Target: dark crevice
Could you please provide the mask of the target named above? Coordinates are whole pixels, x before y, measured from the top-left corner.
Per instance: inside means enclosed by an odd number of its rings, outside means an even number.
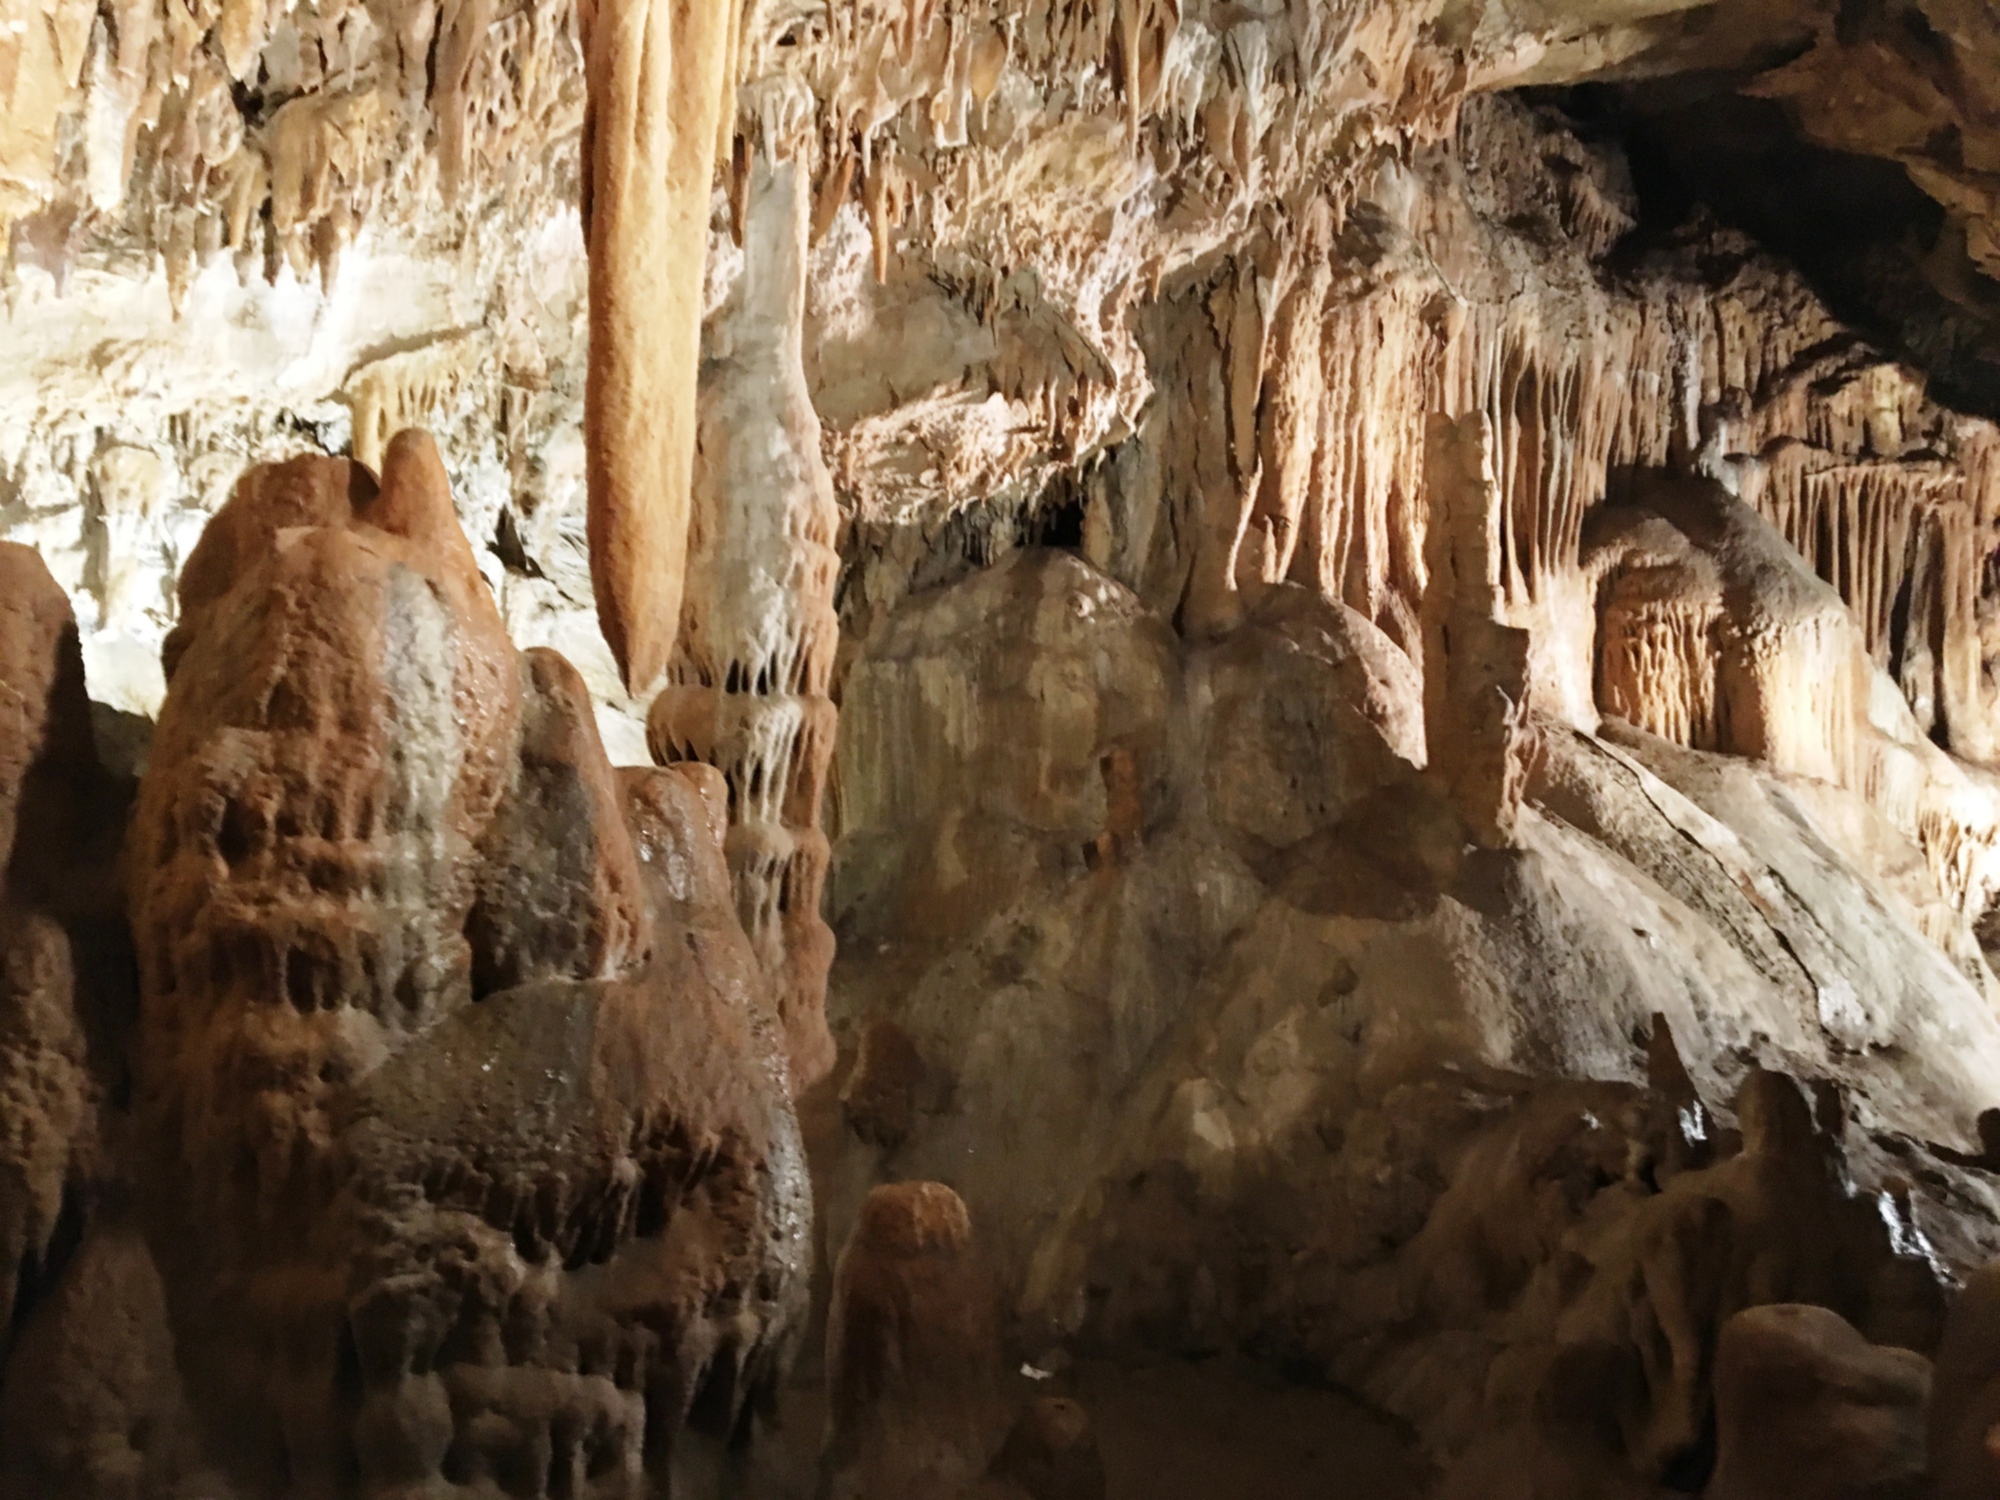
[[[1835,315],[1884,348],[1928,372],[1937,398],[1973,415],[2000,416],[2000,286],[1976,272],[1944,211],[1893,161],[1828,149],[1804,139],[1780,103],[1741,95],[1736,75],[1692,72],[1635,84],[1598,84],[1526,92],[1530,102],[1560,109],[1587,139],[1616,141],[1626,153],[1640,209],[1640,226],[1620,250],[1618,261],[1633,262],[1704,210],[1797,267]],[[1873,25],[1850,5],[1849,27]]]

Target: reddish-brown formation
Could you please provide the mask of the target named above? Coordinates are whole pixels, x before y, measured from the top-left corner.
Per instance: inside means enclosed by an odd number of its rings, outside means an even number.
[[[874,1187],[836,1268],[827,1345],[827,1370],[831,1407],[822,1464],[822,1493],[843,1500],[925,1500],[951,1495],[983,1474],[996,1437],[998,1354],[995,1289],[976,1249],[967,1207],[952,1189],[934,1182],[907,1182]]]
[[[142,984],[136,1099],[154,1249],[205,1440],[245,1495],[578,1494],[664,1482],[678,1433],[691,1414],[729,1431],[780,1376],[797,1307],[809,1213],[778,1043],[756,962],[735,920],[710,784],[681,772],[612,772],[578,676],[552,652],[514,653],[457,524],[434,445],[408,432],[388,445],[381,480],[341,460],[307,459],[249,473],[186,567],[170,684],[127,851]]]

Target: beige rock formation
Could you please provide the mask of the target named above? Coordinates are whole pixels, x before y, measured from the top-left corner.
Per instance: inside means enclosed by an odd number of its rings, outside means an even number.
[[[589,86],[583,145],[584,217],[590,257],[590,365],[585,435],[590,477],[591,562],[600,622],[629,686],[644,691],[665,671],[679,621],[687,558],[696,411],[695,374],[699,347],[709,204],[719,135],[731,124],[740,0],[604,0],[581,11]]]
[[[650,745],[660,763],[699,762],[722,770],[730,802],[729,854],[743,920],[778,996],[795,1087],[804,1090],[830,1071],[835,1049],[824,1018],[826,974],[833,958],[833,938],[820,913],[829,854],[820,812],[836,737],[837,711],[830,695],[840,628],[835,609],[837,511],[802,362],[808,220],[807,182],[797,162],[774,162],[760,151],[748,171],[743,212],[744,265],[715,333],[716,355],[704,368],[685,606],[666,685],[649,714]]]
[[[1489,847],[1504,846],[1514,832],[1531,762],[1529,632],[1501,623],[1503,558],[1499,490],[1494,478],[1493,429],[1483,413],[1456,421],[1434,415],[1427,430],[1426,588],[1422,604],[1425,720],[1427,765],[1449,790],[1478,842]]]

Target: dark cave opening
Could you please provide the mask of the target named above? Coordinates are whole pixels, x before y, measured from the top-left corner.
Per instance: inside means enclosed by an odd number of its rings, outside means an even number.
[[[1993,352],[2000,334],[2000,286],[1976,270],[1943,207],[1920,190],[1896,161],[1820,147],[1802,136],[1780,103],[1744,95],[1738,75],[1696,71],[1646,81],[1526,90],[1524,99],[1560,110],[1586,138],[1615,140],[1626,154],[1640,207],[1640,226],[1619,254],[1635,259],[1702,208],[1797,266],[1835,313],[1897,356],[1928,372],[1938,398],[1970,414],[2000,416],[2000,360]]]

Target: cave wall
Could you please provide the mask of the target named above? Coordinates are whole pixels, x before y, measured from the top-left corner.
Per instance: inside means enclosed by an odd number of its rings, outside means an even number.
[[[640,57],[604,16],[550,1],[169,7],[0,9],[0,312],[0,648],[26,715],[3,721],[0,1083],[22,1107],[0,1154],[3,1485],[383,1492],[414,1483],[552,1494],[668,1482],[686,1425],[737,1435],[778,1388],[802,1322],[810,1218],[792,1094],[835,1126],[814,1159],[822,1270],[839,1263],[829,1379],[864,1383],[910,1350],[977,1386],[994,1352],[1255,1353],[1407,1420],[1465,1495],[1556,1463],[1579,1494],[1652,1493],[1710,1462],[1717,1330],[1747,1308],[1810,1301],[1884,1346],[1938,1350],[1953,1281],[2000,1248],[1990,1120],[2000,1041],[1981,926],[2000,887],[2000,710],[1990,669],[2000,438],[1971,368],[1993,292],[1989,38],[1961,5],[878,1],[730,6]],[[1855,259],[1786,256],[1740,204],[1703,204],[1666,81],[1777,107],[1793,146],[1896,164],[1917,206]],[[962,1300],[991,1272],[995,1308],[891,1337],[864,1319],[932,1277]],[[619,163],[694,144],[671,198],[611,215]],[[134,1329],[91,1402],[70,1402],[109,1308]],[[602,442],[605,388],[672,393],[681,426],[628,405]],[[142,768],[124,865],[78,795],[120,810]],[[871,1423],[921,1419],[852,1407],[828,1451],[859,1464]],[[1949,361],[1895,299],[1953,305]],[[41,866],[41,817],[89,853],[60,879]],[[634,100],[687,100],[664,147]]]

